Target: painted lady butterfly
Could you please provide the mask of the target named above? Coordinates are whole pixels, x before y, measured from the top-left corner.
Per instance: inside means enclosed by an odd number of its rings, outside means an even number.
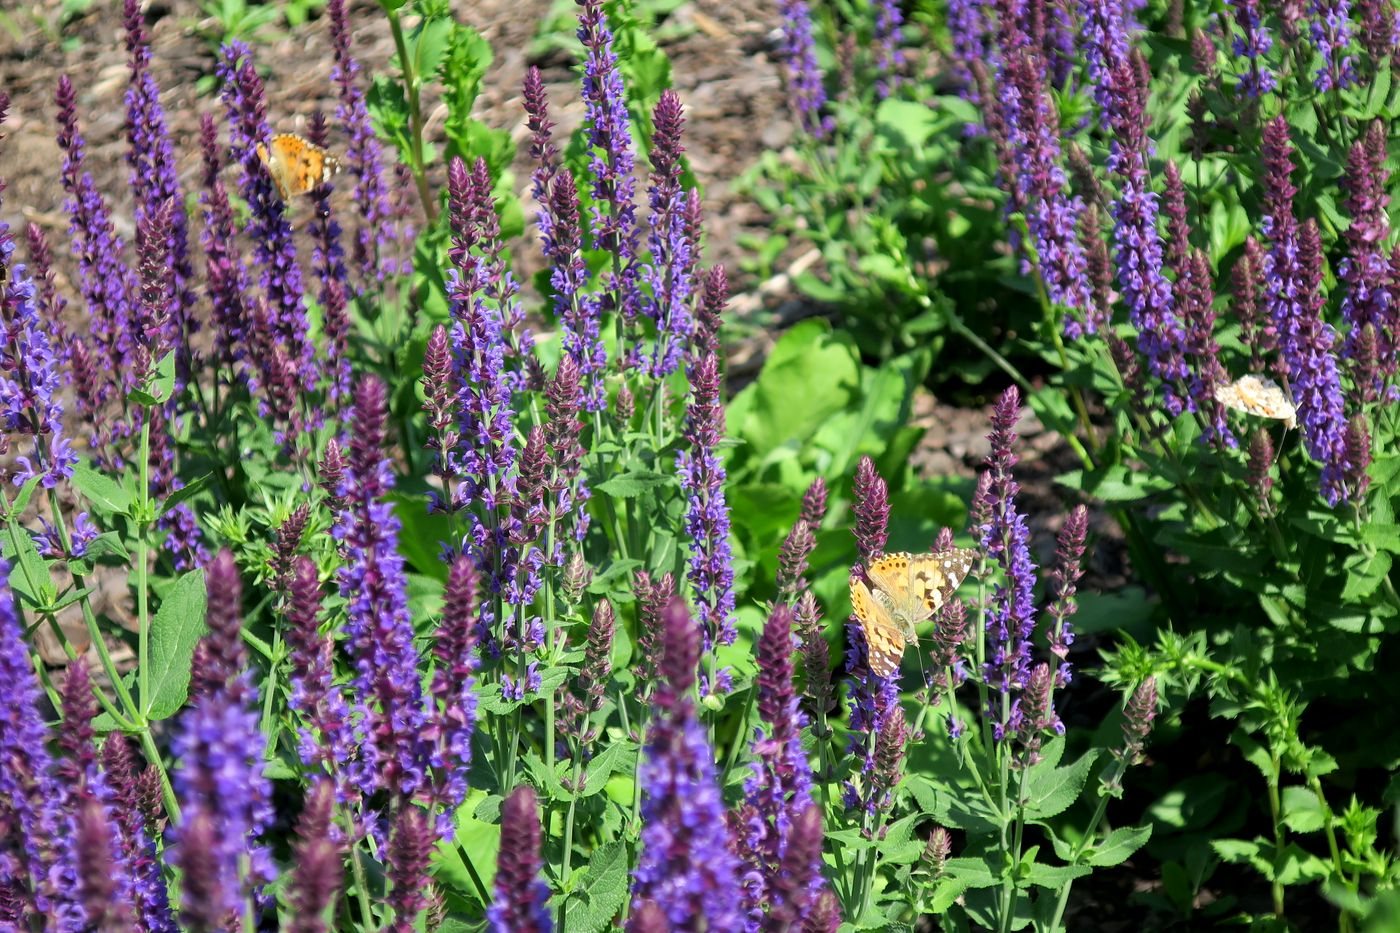
[[[281,133],[274,135],[268,144],[259,144],[256,151],[259,158],[267,170],[284,202],[293,196],[307,193],[327,182],[341,168],[339,160],[326,149],[297,134]]]
[[[976,549],[954,549],[943,552],[922,554],[896,553],[878,556],[870,561],[865,572],[874,590],[857,574],[850,579],[850,595],[854,613],[863,630],[871,670],[883,679],[897,674],[906,642],[917,642],[916,625],[931,618],[963,581],[980,555]]]
[[[1296,426],[1296,408],[1283,389],[1270,378],[1253,375],[1246,375],[1227,385],[1218,386],[1215,390],[1215,399],[1226,407],[1256,416],[1284,421],[1288,429]]]

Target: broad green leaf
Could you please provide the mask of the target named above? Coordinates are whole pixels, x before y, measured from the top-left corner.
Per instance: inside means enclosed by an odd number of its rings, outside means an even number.
[[[1090,874],[1092,869],[1086,865],[1054,866],[1037,862],[1031,865],[1026,877],[1027,882],[1033,885],[1057,890],[1070,881]]]
[[[182,503],[188,501],[201,493],[209,485],[213,474],[205,473],[176,490],[162,502],[157,513],[161,515],[168,513]]]
[[[109,514],[128,514],[131,504],[131,498],[125,489],[114,480],[95,470],[85,461],[80,461],[73,471],[72,483],[87,500],[100,511]]]
[[[607,746],[604,751],[587,763],[584,778],[584,786],[580,796],[585,797],[591,796],[603,790],[612,774],[619,771],[629,772],[635,767],[636,745],[627,741],[618,741]]]
[[[945,866],[946,876],[963,884],[964,888],[985,888],[1000,884],[1000,876],[986,860],[967,856],[948,859]]]
[[[590,854],[588,861],[588,868],[581,878],[576,879],[574,890],[566,904],[567,929],[581,933],[596,933],[609,928],[626,900],[629,886],[629,860],[626,845],[620,840],[615,840]]]
[[[1088,473],[1082,470],[1072,471],[1056,478],[1056,482],[1073,489],[1078,489],[1107,502],[1135,501],[1174,488],[1174,484],[1166,478],[1131,470],[1119,463]]]
[[[761,459],[771,451],[788,444],[799,444],[822,427],[829,418],[850,410],[860,392],[860,367],[854,347],[831,333],[830,325],[823,320],[814,318],[798,323],[780,339],[767,360],[756,382],[745,390],[753,395],[749,414],[743,425],[734,425],[740,437],[752,447],[755,456]]]
[[[1112,867],[1120,864],[1132,855],[1150,839],[1152,832],[1151,824],[1138,827],[1121,827],[1112,831],[1102,840],[1090,849],[1086,861],[1091,867]]]
[[[613,476],[594,487],[594,491],[616,498],[630,498],[638,496],[646,491],[673,481],[673,475],[644,470],[635,470]]]
[[[1326,824],[1326,816],[1315,793],[1308,788],[1295,785],[1283,788],[1282,795],[1283,821],[1293,832],[1304,833],[1316,832],[1323,829]]]
[[[161,604],[150,624],[150,657],[145,660],[150,668],[151,696],[140,698],[146,716],[150,720],[164,719],[175,713],[185,702],[188,690],[192,657],[196,644],[205,632],[206,589],[203,571],[195,570],[181,576]]]
[[[1057,815],[1070,807],[1081,793],[1099,753],[1099,749],[1091,749],[1071,765],[1060,767],[1036,776],[1030,783],[1026,793],[1029,799],[1027,814],[1033,818],[1042,819]]]

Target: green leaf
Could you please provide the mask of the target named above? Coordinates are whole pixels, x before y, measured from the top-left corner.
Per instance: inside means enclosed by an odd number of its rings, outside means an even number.
[[[588,868],[577,884],[566,905],[567,928],[582,933],[596,933],[609,928],[626,900],[629,880],[629,859],[626,845],[620,840],[615,840],[590,854]]]
[[[1052,769],[1035,775],[1031,778],[1027,793],[1029,801],[1027,813],[1030,818],[1041,819],[1057,815],[1070,807],[1081,793],[1099,753],[1100,749],[1091,749],[1071,765]]]
[[[1087,865],[1054,866],[1037,862],[1031,865],[1025,879],[1032,885],[1058,890],[1068,882],[1087,875],[1093,870]]]
[[[1292,831],[1300,833],[1307,833],[1321,831],[1326,826],[1326,816],[1315,793],[1308,788],[1296,785],[1283,788],[1282,795],[1283,821]]]
[[[585,797],[591,796],[603,790],[609,778],[616,772],[630,772],[635,766],[637,748],[634,743],[627,741],[618,741],[606,747],[604,751],[586,765],[584,786],[580,796]]]
[[[1056,482],[1073,489],[1077,489],[1107,502],[1135,501],[1163,491],[1173,489],[1174,485],[1170,479],[1131,470],[1120,464],[1115,464],[1087,473],[1082,470],[1072,471],[1056,478]]]
[[[986,859],[966,857],[950,858],[945,865],[946,876],[963,884],[964,888],[984,888],[994,886],[1000,883],[1000,875]]]
[[[640,495],[646,491],[668,483],[675,478],[671,475],[640,469],[615,475],[594,487],[594,492],[600,492],[615,498],[632,498]]]
[[[1112,867],[1120,864],[1130,857],[1149,840],[1152,834],[1151,824],[1138,827],[1121,827],[1114,830],[1088,851],[1087,865],[1094,867]]]
[[[148,665],[152,695],[141,699],[146,719],[157,720],[167,718],[180,708],[187,698],[192,657],[196,644],[205,632],[206,589],[203,571],[197,570],[182,575],[164,599],[150,624]]]
[[[795,325],[777,342],[756,382],[744,391],[752,396],[749,412],[742,425],[735,425],[739,437],[746,441],[760,461],[771,452],[788,445],[798,446],[817,431],[831,418],[850,410],[856,402],[860,388],[860,367],[856,352],[846,338],[833,335],[829,324],[822,319],[812,318]]]
[[[108,514],[128,514],[131,504],[131,497],[122,486],[109,477],[96,471],[85,461],[80,461],[74,470],[72,477],[73,484],[84,497],[101,512]]]
[[[24,483],[16,497],[11,503],[9,515],[17,519],[22,515],[40,483],[42,476],[36,474]]]
[[[158,510],[158,515],[163,515],[169,512],[182,503],[188,501],[201,493],[209,484],[212,478],[212,473],[205,473],[176,490],[162,502]]]

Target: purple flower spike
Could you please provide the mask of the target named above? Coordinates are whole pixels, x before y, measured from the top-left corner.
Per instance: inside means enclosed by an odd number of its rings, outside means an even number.
[[[345,634],[355,670],[354,684],[366,740],[361,749],[364,765],[362,792],[367,796],[381,790],[407,801],[425,788],[431,748],[425,737],[428,726],[412,623],[408,610],[403,560],[397,544],[401,525],[386,498],[393,486],[392,467],[385,453],[387,408],[384,384],[372,376],[363,376],[356,388],[349,461],[342,487],[345,499],[332,532],[342,545],[346,561],[337,574],[341,592],[347,601]]]
[[[534,789],[528,785],[521,785],[513,790],[501,805],[501,825],[502,839],[495,882],[495,899],[488,911],[488,922],[493,933],[549,933],[553,927],[548,907],[549,889],[541,877],[541,832],[537,798]]]
[[[1189,389],[1193,405],[1205,420],[1201,439],[1219,448],[1233,448],[1239,445],[1229,427],[1225,409],[1215,397],[1216,388],[1229,382],[1229,378],[1218,358],[1220,349],[1213,332],[1215,322],[1213,280],[1208,258],[1203,251],[1196,249],[1186,258],[1183,270],[1183,279],[1177,283],[1177,294],[1186,328],[1186,350],[1192,370]]]
[[[1191,399],[1182,392],[1190,376],[1184,358],[1185,329],[1174,312],[1171,286],[1164,274],[1163,244],[1158,227],[1158,207],[1147,163],[1148,152],[1145,63],[1138,52],[1113,69],[1108,114],[1114,134],[1108,168],[1120,179],[1120,195],[1113,205],[1114,223],[1113,238],[1116,249],[1119,286],[1133,324],[1138,330],[1138,349],[1147,359],[1150,372],[1163,382],[1164,406],[1172,418],[1191,408]]]
[[[37,476],[44,488],[53,488],[60,480],[71,476],[78,459],[63,433],[62,406],[57,394],[61,386],[57,356],[50,342],[48,323],[38,314],[35,286],[22,264],[16,262],[14,238],[7,224],[0,222],[0,336],[4,337],[0,357],[0,425],[5,432],[32,435],[34,448],[15,459],[21,468],[13,474],[14,485],[21,485]]]
[[[30,655],[8,583],[10,566],[0,559],[0,801],[4,801],[13,842],[8,847],[15,858],[0,859],[0,884],[26,896],[18,911],[25,921],[21,929],[50,919],[60,933],[79,933],[87,929],[77,887],[77,868],[71,844],[74,828],[64,808],[70,796],[65,782],[59,782],[47,744],[47,731],[40,706],[42,690],[30,662]]]
[[[644,699],[649,699],[660,683],[661,673],[660,663],[663,634],[663,623],[665,611],[675,597],[675,581],[670,572],[653,581],[645,571],[637,571],[633,587],[637,609],[637,650],[634,655],[637,659],[637,673],[642,688],[641,692]]]
[[[904,55],[900,47],[901,31],[904,21],[904,15],[900,5],[896,0],[879,0],[875,5],[874,35],[876,50],[876,64],[879,74],[876,84],[877,99],[887,98],[901,82],[899,70],[904,62]]]
[[[581,754],[587,757],[589,753],[588,747],[597,737],[599,728],[590,721],[602,708],[612,670],[611,657],[615,627],[614,612],[611,603],[604,599],[597,602],[588,631],[584,658],[573,692],[566,696],[563,702],[565,717],[562,729],[576,742]]]
[[[135,219],[138,226],[167,203],[183,204],[174,152],[158,86],[150,71],[150,48],[141,13],[139,0],[124,0],[124,20],[131,79],[126,94],[126,130],[129,147],[127,155],[132,190],[135,196]],[[187,223],[184,210],[175,210],[164,229],[168,240],[166,247],[172,278],[171,338],[177,353],[177,374],[182,384],[189,376],[192,360],[192,349],[188,343],[196,324],[191,317],[196,300],[193,288],[193,272],[189,256]]]
[[[1356,83],[1355,58],[1349,53],[1351,44],[1350,0],[1312,0],[1309,5],[1311,39],[1322,60],[1322,65],[1316,73],[1314,84],[1319,91],[1342,90]]]
[[[660,379],[675,371],[691,338],[694,326],[690,313],[690,302],[694,284],[694,267],[699,245],[686,224],[686,194],[681,184],[684,120],[680,98],[672,89],[663,90],[653,115],[654,131],[651,152],[652,170],[649,191],[651,214],[647,240],[651,258],[641,275],[650,291],[639,298],[640,310],[653,321],[656,332],[654,351],[642,361],[651,376]]]
[[[1262,61],[1263,56],[1272,48],[1273,39],[1265,25],[1259,0],[1231,0],[1230,6],[1239,34],[1233,41],[1232,50],[1234,55],[1245,59],[1247,70],[1236,75],[1240,82],[1239,91],[1245,96],[1254,100],[1276,89],[1277,83],[1275,75]]]
[[[818,141],[826,138],[835,128],[834,118],[822,115],[827,99],[823,76],[817,60],[810,7],[806,0],[779,0],[779,11],[782,18],[783,45],[781,53],[789,107],[804,131]]]
[[[142,929],[154,933],[175,933],[176,923],[170,908],[160,860],[156,852],[154,824],[159,806],[158,776],[155,792],[147,797],[143,790],[144,781],[137,770],[136,759],[126,738],[118,732],[107,737],[102,749],[102,766],[107,787],[112,796],[112,814],[119,836],[120,860],[126,867],[131,883],[130,898],[142,923]],[[154,777],[154,771],[148,769],[147,774]]]
[[[300,756],[306,765],[328,768],[336,778],[337,790],[343,803],[352,800],[353,790],[346,778],[350,768],[353,743],[349,712],[342,694],[334,685],[334,641],[320,631],[322,596],[316,563],[307,556],[293,558],[289,568],[286,637],[290,654],[290,693],[287,705],[301,716],[302,724],[298,731]]]
[[[605,276],[602,312],[621,312],[630,319],[636,312],[638,230],[636,216],[634,167],[635,152],[626,100],[626,93],[602,0],[578,0],[579,10],[577,36],[586,51],[583,91],[589,148],[589,175],[592,181],[591,193],[595,204],[592,217],[593,247],[612,254],[611,270]]]
[[[1083,202],[1069,194],[1062,159],[1057,120],[1042,81],[1043,59],[1025,50],[1015,53],[1005,67],[1004,104],[1019,171],[1016,181],[1027,209],[1027,224],[1034,242],[1040,273],[1050,300],[1065,310],[1065,334],[1073,339],[1096,328],[1094,316],[1089,313],[1093,304],[1085,252],[1076,235]]]
[[[1391,273],[1384,246],[1389,234],[1388,216],[1386,127],[1379,120],[1371,125],[1364,138],[1352,145],[1343,184],[1346,195],[1343,203],[1352,219],[1343,236],[1348,252],[1338,267],[1338,277],[1345,287],[1340,309],[1349,328],[1342,354],[1355,364],[1363,358],[1359,347],[1369,324],[1376,343],[1373,356],[1381,364],[1380,371],[1368,373],[1369,378],[1358,378],[1363,397],[1376,398],[1382,390],[1383,377],[1393,378],[1397,368],[1397,347],[1392,320],[1396,303]]]
[[[704,922],[713,931],[736,931],[744,928],[739,906],[742,900],[723,801],[716,780],[713,751],[709,746],[692,697],[700,651],[700,634],[683,601],[673,600],[663,612],[663,643],[655,712],[639,772],[642,789],[642,852],[632,880],[633,910],[650,900],[663,911],[672,930],[692,929]]]
[[[704,632],[706,650],[733,643],[736,637],[733,560],[729,542],[730,520],[724,487],[726,474],[717,446],[724,434],[724,409],[720,397],[718,364],[714,356],[699,361],[691,375],[692,392],[683,433],[688,446],[677,454],[677,469],[689,502],[685,526],[690,540],[689,578],[698,606]]]
[[[989,5],[985,0],[950,0],[947,11],[947,24],[950,35],[954,62],[953,69],[954,78],[966,98],[974,104],[980,103],[977,84],[973,74],[973,66],[991,60],[992,34]]]
[[[52,249],[45,234],[37,224],[30,222],[25,229],[25,236],[32,267],[32,277],[36,285],[36,305],[50,332],[55,349],[62,361],[66,362],[70,355],[74,338],[63,314],[68,303],[56,286]]]
[[[414,933],[418,916],[430,905],[429,865],[435,840],[425,812],[412,804],[403,806],[399,813],[387,849],[387,874],[390,886],[386,900],[392,911],[392,920],[383,928],[390,933]]]
[[[203,160],[203,191],[201,195],[204,226],[201,243],[205,256],[207,291],[211,307],[210,317],[214,330],[215,366],[230,366],[244,355],[249,312],[243,296],[251,289],[247,282],[247,271],[237,247],[234,214],[225,185],[221,178],[222,158],[213,115],[201,114],[201,145]]]
[[[1124,0],[1078,0],[1077,6],[1082,28],[1082,45],[1095,100],[1102,110],[1107,111],[1111,108],[1114,95],[1114,71],[1128,61],[1130,48],[1129,24],[1131,16]]]
[[[883,552],[886,544],[889,510],[887,486],[884,480],[879,474],[872,459],[864,455],[857,466],[854,483],[854,510],[856,521],[854,532],[861,561],[867,561]]]
[[[77,853],[79,891],[91,930],[132,930],[132,916],[129,903],[119,896],[117,866],[113,860],[115,837],[102,804],[90,795],[77,804],[75,849]]]
[[[1019,694],[1028,685],[1030,674],[1031,636],[1034,626],[1033,592],[1036,581],[1036,567],[1030,555],[1028,527],[1015,502],[1020,487],[1011,473],[1017,459],[1012,449],[1016,439],[1015,426],[1020,416],[1020,397],[1015,385],[1007,388],[994,407],[986,474],[991,478],[984,495],[989,518],[979,529],[987,558],[1001,567],[1004,581],[995,586],[985,611],[985,624],[988,658],[982,673],[985,684],[993,688],[985,713],[993,723],[993,735],[999,741],[1017,732],[1022,723]]]
[[[61,176],[68,199],[64,206],[69,216],[73,255],[78,261],[79,287],[89,316],[91,349],[102,362],[94,395],[96,406],[102,406],[115,394],[124,394],[123,374],[130,372],[127,359],[131,349],[131,307],[136,291],[135,276],[123,260],[124,245],[115,232],[108,205],[85,167],[85,143],[77,123],[76,94],[67,75],[60,77],[56,94],[59,127],[58,142],[65,155]],[[116,438],[124,437],[130,427],[120,420],[109,430]]]
[[[784,889],[795,872],[811,887],[800,896],[814,895],[821,889],[820,816],[815,860],[803,865],[790,865],[794,848],[810,850],[810,841],[800,837],[802,816],[812,805],[812,778],[810,766],[800,740],[804,723],[793,686],[793,651],[792,612],[781,604],[770,613],[757,646],[757,703],[762,724],[756,731],[751,747],[754,758],[753,772],[745,783],[745,800],[740,812],[741,851],[746,863],[741,878],[744,889],[746,911],[755,927],[762,924],[765,904],[791,904],[794,893]]]
[[[443,615],[433,652],[436,665],[431,690],[435,706],[434,722],[430,734],[437,742],[435,757],[439,776],[435,782],[435,802],[442,807],[437,827],[440,838],[450,839],[455,828],[455,813],[467,794],[467,774],[471,759],[471,740],[476,721],[476,696],[475,692],[477,605],[480,580],[474,564],[467,555],[458,555],[451,566],[444,596]]]
[[[187,888],[182,912],[188,925],[197,925],[189,914],[210,911],[222,918],[242,917],[249,897],[259,898],[261,886],[273,879],[269,852],[254,842],[271,821],[270,787],[262,772],[264,739],[258,727],[256,696],[241,634],[241,583],[232,554],[225,549],[213,558],[206,570],[208,634],[198,644],[191,674],[191,707],[183,713],[172,747],[180,763],[173,776],[174,789],[181,804],[183,821],[176,833],[176,862],[184,872],[206,873],[212,885],[208,901],[193,907]],[[200,821],[218,830],[205,850]]]
[[[293,845],[294,858],[289,888],[289,900],[293,908],[288,933],[324,933],[328,929],[324,917],[327,907],[331,905],[341,887],[343,871],[341,846],[333,823],[335,791],[331,782],[322,778],[314,782],[307,793],[305,807],[297,825],[297,838]]]
[[[1293,166],[1287,121],[1280,117],[1265,124],[1262,152],[1266,172],[1263,183],[1265,212],[1263,228],[1271,244],[1263,265],[1267,307],[1290,382],[1308,453],[1323,466],[1321,489],[1324,499],[1333,506],[1346,495],[1342,466],[1345,422],[1339,374],[1332,350],[1334,331],[1320,318],[1324,299],[1320,292],[1322,269],[1321,245],[1316,225],[1311,221],[1300,230],[1291,204],[1298,191],[1290,179]]]
[[[1074,642],[1074,634],[1068,619],[1079,609],[1075,599],[1078,582],[1083,572],[1082,564],[1088,520],[1086,507],[1079,505],[1070,513],[1057,538],[1056,565],[1048,575],[1053,598],[1048,610],[1050,621],[1048,638],[1051,652],[1060,662],[1056,675],[1056,686],[1064,686],[1071,681],[1071,670],[1067,660],[1069,648]]]
[[[1386,0],[1358,0],[1357,6],[1361,27],[1361,44],[1367,52],[1372,70],[1379,70],[1383,62],[1391,59],[1395,52],[1397,40],[1397,26],[1394,6]]]
[[[330,75],[340,96],[335,116],[347,136],[346,161],[354,180],[353,200],[357,217],[352,257],[360,287],[366,287],[397,271],[405,274],[411,270],[399,266],[392,255],[394,242],[403,232],[395,230],[393,205],[384,176],[382,147],[373,129],[359,77],[360,67],[352,54],[350,29],[344,0],[330,0],[327,6],[335,64]]]

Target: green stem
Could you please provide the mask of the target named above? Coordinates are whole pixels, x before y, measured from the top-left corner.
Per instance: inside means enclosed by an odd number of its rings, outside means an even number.
[[[410,121],[410,160],[416,188],[427,220],[431,225],[436,216],[436,207],[428,187],[425,171],[423,151],[423,138],[424,122],[422,117],[420,91],[421,76],[417,75],[409,56],[398,11],[388,12],[392,36],[400,63],[404,86],[407,90]]]
[[[352,840],[350,848],[352,874],[356,889],[356,900],[360,909],[362,929],[371,929],[375,922],[372,905],[367,888],[367,878],[363,862],[363,855],[352,815],[347,811],[341,810],[341,823],[346,838]]]
[[[139,480],[135,509],[136,543],[136,584],[138,608],[138,663],[139,693],[142,717],[148,714],[154,702],[150,681],[150,623],[148,599],[148,514],[150,510],[149,475],[149,445],[150,413],[148,409],[143,414],[138,456]]]

